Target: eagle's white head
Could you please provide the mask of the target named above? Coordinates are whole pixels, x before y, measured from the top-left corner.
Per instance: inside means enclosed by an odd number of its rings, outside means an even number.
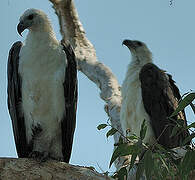
[[[36,32],[36,31],[40,32],[44,32],[44,31],[48,32],[52,31],[52,27],[50,22],[47,16],[43,11],[35,9],[27,9],[20,18],[20,21],[17,27],[17,30],[20,35],[26,29],[28,29],[30,31]]]
[[[132,55],[132,62],[136,64],[140,64],[144,65],[144,64],[152,62],[152,54],[146,45],[146,44],[140,41],[134,40],[124,40],[122,44],[126,45],[129,49]]]

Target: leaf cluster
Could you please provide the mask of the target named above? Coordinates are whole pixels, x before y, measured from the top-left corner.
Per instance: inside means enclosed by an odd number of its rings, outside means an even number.
[[[146,144],[143,141],[145,137],[147,130],[145,119],[142,124],[139,137],[133,134],[124,136],[120,131],[113,127],[107,121],[107,124],[101,124],[97,127],[99,131],[100,130],[110,126],[110,128],[106,135],[107,138],[117,133],[121,134],[120,135],[119,142],[115,144],[115,149],[112,155],[109,166],[110,167],[116,159],[126,156],[130,156],[130,161],[128,162],[125,160],[122,167],[116,172],[114,174],[112,177],[120,180],[124,180],[128,178],[129,171],[136,169],[136,179],[138,180],[142,177],[146,176],[146,179],[162,180],[167,179],[180,179],[185,180],[189,179],[190,173],[195,170],[195,151],[194,147],[190,148],[189,146],[186,150],[186,153],[184,157],[179,157],[175,151],[167,149],[156,143],[152,145]],[[176,115],[181,111],[187,106],[190,105],[195,115],[195,105],[192,103],[195,98],[195,93],[188,93],[181,101],[175,111],[169,118],[171,118]],[[192,140],[195,136],[194,127],[195,129],[195,121],[186,127],[178,121],[177,125],[175,127],[172,132],[171,136],[176,135],[182,128],[186,128],[191,131],[191,135],[183,141],[183,145],[187,142]]]

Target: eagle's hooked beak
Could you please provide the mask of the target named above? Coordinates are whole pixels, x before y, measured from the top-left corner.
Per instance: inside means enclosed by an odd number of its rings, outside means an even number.
[[[22,36],[22,32],[27,28],[22,20],[17,26],[17,30],[20,36]]]
[[[122,45],[124,45],[128,47],[129,48],[134,48],[135,46],[133,41],[131,40],[125,39],[122,43]]]
[[[126,45],[126,46],[131,43],[133,42],[130,40],[125,39],[122,43],[122,45]]]
[[[136,48],[135,41],[130,40],[126,39],[122,42],[122,45],[124,45],[128,47],[130,51],[133,50],[137,49]]]

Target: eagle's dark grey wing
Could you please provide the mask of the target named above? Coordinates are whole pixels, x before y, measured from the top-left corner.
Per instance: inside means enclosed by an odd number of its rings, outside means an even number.
[[[170,137],[173,129],[177,122],[177,119],[182,119],[185,125],[187,124],[185,115],[184,111],[180,112],[178,116],[173,117],[174,121],[168,118],[174,111],[178,105],[178,101],[181,97],[178,89],[174,83],[171,76],[165,73],[152,63],[147,63],[149,64],[144,65],[140,72],[140,76],[139,76],[141,83],[142,96],[144,107],[150,118],[151,125],[153,129],[155,136],[158,141],[158,143],[168,148],[172,148],[180,146],[182,141],[190,134],[187,130],[183,130],[177,135],[173,137]]]
[[[67,65],[68,63],[66,70],[64,86],[65,106],[65,115],[63,119],[61,124],[62,134],[62,151],[64,159],[64,161],[68,163],[70,159],[72,148],[73,138],[75,129],[76,121],[77,101],[78,94],[77,85],[77,65],[74,52],[71,46],[72,45],[64,45],[63,43],[64,50],[66,54],[67,60]]]
[[[7,89],[8,97],[8,107],[10,115],[12,122],[13,129],[16,147],[18,157],[27,157],[30,152],[30,147],[27,146],[26,136],[24,120],[24,117],[21,111],[20,102],[21,104],[21,81],[20,77],[18,73],[19,58],[19,54],[22,44],[23,43],[19,41],[15,43],[14,43],[12,47],[9,52],[8,62],[7,69],[8,85]]]

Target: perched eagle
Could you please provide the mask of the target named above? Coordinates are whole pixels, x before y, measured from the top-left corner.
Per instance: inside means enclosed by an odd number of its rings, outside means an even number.
[[[120,117],[122,128],[124,132],[129,129],[131,133],[139,136],[141,128],[141,125],[144,120],[146,121],[147,129],[146,135],[143,141],[150,144],[157,142],[167,148],[172,148],[180,146],[182,141],[190,134],[187,130],[183,130],[173,137],[170,137],[173,129],[177,123],[177,119],[182,119],[185,127],[187,125],[186,118],[184,111],[180,112],[177,116],[173,117],[174,120],[170,120],[168,117],[172,114],[178,105],[178,102],[181,98],[179,91],[172,78],[171,75],[167,74],[162,70],[152,63],[152,55],[150,51],[144,43],[139,41],[124,40],[123,44],[127,46],[131,52],[132,56],[132,60],[128,67],[125,79],[122,85],[122,105],[121,110]]]
[[[68,163],[71,155],[72,146],[76,120],[77,98],[77,70],[75,56],[73,51],[70,45],[65,45],[59,42],[56,38],[50,22],[46,14],[40,10],[34,9],[27,9],[20,18],[20,21],[17,27],[18,33],[21,34],[26,29],[30,30],[24,43],[20,42],[14,43],[9,53],[7,73],[8,71],[8,107],[12,122],[17,152],[19,157],[31,157],[43,160],[50,158],[66,162]]]

